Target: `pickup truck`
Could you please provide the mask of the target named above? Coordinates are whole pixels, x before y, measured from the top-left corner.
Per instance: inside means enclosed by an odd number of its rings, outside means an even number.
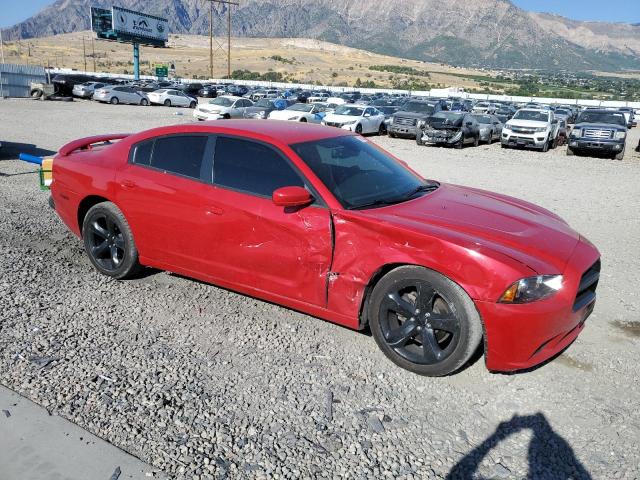
[[[620,160],[624,159],[627,133],[627,121],[623,112],[618,111],[589,109],[580,113],[576,121],[574,128],[570,134],[567,151],[567,155],[574,155],[574,153],[593,153],[609,155],[613,158]]]
[[[507,121],[502,131],[501,144],[502,148],[521,147],[538,149],[545,153],[551,148],[557,147],[558,127],[558,122],[551,110],[541,109],[525,108],[517,111],[511,120]]]
[[[433,115],[448,108],[445,101],[441,100],[408,100],[392,117],[391,121],[388,125],[388,135],[393,138],[398,137],[413,138],[417,138],[418,126],[418,122],[425,122]]]

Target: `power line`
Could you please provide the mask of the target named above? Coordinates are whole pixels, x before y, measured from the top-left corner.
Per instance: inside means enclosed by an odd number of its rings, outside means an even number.
[[[205,0],[210,2],[209,15],[209,37],[210,54],[209,56],[210,78],[213,78],[213,6],[213,2],[226,5],[227,9],[227,77],[231,79],[231,5],[239,6],[239,3],[231,0]],[[220,43],[216,41],[218,44],[218,49],[223,49],[223,47]]]

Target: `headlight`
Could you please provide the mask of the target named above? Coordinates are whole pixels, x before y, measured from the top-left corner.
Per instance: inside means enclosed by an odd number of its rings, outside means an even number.
[[[577,138],[582,136],[582,130],[578,128],[579,129],[573,129],[570,135],[571,137],[575,137]]]
[[[426,121],[424,120],[418,120],[416,124],[418,128],[422,128],[423,127],[426,125]]]
[[[539,128],[535,128],[534,131],[538,133],[546,132],[547,130],[547,128],[545,127],[537,127]]]
[[[626,138],[626,132],[622,131],[619,131],[615,133],[615,139],[618,140],[622,140]]]
[[[525,278],[518,281],[513,284],[504,292],[499,301],[501,303],[522,304],[537,301],[551,296],[562,288],[563,279],[563,275],[540,275],[538,276]]]
[[[483,135],[488,133],[489,131],[489,129],[485,127],[480,129],[480,133],[483,134]]]
[[[357,121],[358,120],[355,120],[351,121],[343,122],[342,125],[344,126],[348,125],[352,125],[356,123]]]

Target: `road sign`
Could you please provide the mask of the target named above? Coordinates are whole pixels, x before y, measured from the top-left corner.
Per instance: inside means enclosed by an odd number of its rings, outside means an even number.
[[[168,66],[166,65],[155,65],[155,73],[157,77],[168,77]]]

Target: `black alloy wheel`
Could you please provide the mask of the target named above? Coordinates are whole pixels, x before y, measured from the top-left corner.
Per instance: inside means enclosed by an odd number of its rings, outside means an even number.
[[[414,266],[406,266],[392,271],[377,284],[371,297],[369,314],[370,326],[375,339],[386,356],[399,366],[422,375],[439,376],[450,374],[467,362],[479,345],[482,337],[481,321],[473,302],[462,288],[447,278],[434,271]]]
[[[355,133],[359,134],[357,135],[362,135],[362,126],[361,124],[357,124],[355,128]]]
[[[120,279],[128,277],[135,273],[139,268],[137,251],[130,228],[122,212],[112,202],[104,202],[93,206],[87,213],[83,222],[82,231],[85,248],[91,262],[98,271],[106,275]]]

